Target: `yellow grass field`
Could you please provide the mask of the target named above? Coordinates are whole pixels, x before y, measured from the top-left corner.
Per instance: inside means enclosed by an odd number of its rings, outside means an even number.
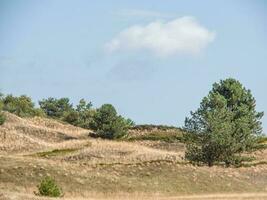
[[[144,141],[140,140],[126,141],[113,141],[91,138],[89,136],[90,131],[65,124],[51,119],[41,118],[23,119],[9,113],[5,113],[7,120],[4,125],[0,126],[0,200],[13,200],[55,199],[36,196],[34,193],[40,180],[46,176],[54,177],[64,192],[64,197],[59,198],[68,200],[91,199],[192,199],[267,199],[267,151],[254,153],[256,158],[252,166],[236,168],[225,168],[221,166],[210,167],[198,167],[190,164],[184,160],[184,146],[180,143],[170,143],[162,141]]]

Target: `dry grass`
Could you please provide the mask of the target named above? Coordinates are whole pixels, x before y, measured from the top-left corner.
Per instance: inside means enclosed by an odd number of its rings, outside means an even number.
[[[65,192],[64,200],[79,199],[179,199],[267,199],[267,167],[265,163],[267,159],[267,151],[256,153],[257,161],[264,163],[255,167],[230,168],[216,167],[196,167],[187,163],[182,159],[184,152],[184,146],[177,142],[170,143],[162,141],[137,141],[133,142],[119,141],[112,141],[88,138],[88,130],[78,128],[49,119],[36,118],[32,119],[22,119],[6,112],[7,121],[0,129],[0,199],[23,199],[27,200],[40,199],[50,199],[33,196],[33,192],[36,190],[36,186],[43,177],[48,175],[54,177]]]
[[[24,152],[38,150],[51,147],[54,148],[58,145],[62,146],[64,142],[68,140],[82,138],[87,137],[89,131],[76,127],[70,125],[66,125],[56,121],[49,119],[36,117],[31,119],[23,119],[12,114],[6,112],[5,114],[7,119],[4,125],[0,126],[0,153],[20,152],[18,153]]]
[[[146,147],[139,144],[126,142],[118,142],[99,139],[97,140],[91,140],[91,146],[78,151],[71,155],[64,158],[64,160],[68,161],[81,162],[86,162],[88,164],[106,163],[104,164],[120,163],[124,164],[129,163],[134,163],[150,161],[155,160],[164,160],[174,162],[178,161],[182,161],[183,154],[178,152],[162,150],[153,148]]]

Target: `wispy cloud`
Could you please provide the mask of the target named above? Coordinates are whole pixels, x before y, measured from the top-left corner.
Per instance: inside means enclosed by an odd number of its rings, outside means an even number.
[[[209,30],[203,26],[199,24],[195,18],[186,16],[165,22],[161,21],[155,21],[148,24],[144,26],[140,25],[135,25],[123,30],[115,37],[109,42],[105,46],[106,50],[111,53],[116,52],[121,50],[125,51],[126,50],[131,51],[146,50],[151,52],[158,56],[164,57],[179,54],[195,54],[199,53],[206,48],[209,43],[213,42],[215,36],[215,32]]]

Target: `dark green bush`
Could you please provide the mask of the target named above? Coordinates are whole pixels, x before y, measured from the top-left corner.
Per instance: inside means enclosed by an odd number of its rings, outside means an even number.
[[[162,125],[145,124],[144,124],[140,124],[142,125],[135,125],[130,129],[144,131],[144,130],[149,131],[155,130],[155,129],[164,131],[167,130],[175,130],[182,131],[182,129],[174,126]]]
[[[75,123],[77,127],[78,126],[80,127],[89,129],[90,127],[90,123],[91,123],[93,119],[93,115],[95,114],[95,110],[93,109],[92,108],[92,104],[91,102],[87,103],[84,99],[81,99],[76,107],[76,109],[70,113],[70,117],[71,116],[75,117],[75,114],[73,113],[77,113],[76,116],[76,120],[72,122]],[[70,121],[70,119],[67,119],[63,121]],[[69,116],[68,118],[70,118]]]
[[[6,119],[2,111],[3,105],[2,99],[2,95],[0,93],[0,125],[4,124],[4,123]]]
[[[4,123],[6,119],[3,113],[0,111],[0,125],[4,124]]]
[[[33,102],[30,97],[24,95],[17,97],[10,95],[5,96],[0,93],[0,112],[1,112],[1,108],[5,111],[16,114],[21,117],[45,116],[60,120],[79,127],[95,130],[100,137],[109,138],[118,138],[122,137],[127,133],[127,129],[134,126],[134,122],[130,119],[126,119],[118,115],[115,109],[112,105],[108,104],[103,105],[100,109],[92,109],[92,102],[87,102],[83,99],[80,100],[78,105],[75,107],[71,104],[69,98],[63,98],[57,99],[52,97],[39,101],[40,108],[36,108]],[[3,115],[0,113],[0,124],[4,123],[5,119]]]
[[[52,177],[47,176],[47,177],[44,178],[38,186],[38,195],[43,196],[55,197],[59,197],[62,196],[62,192],[61,188],[60,188]]]
[[[78,126],[84,128],[90,128],[89,124],[91,123],[92,119],[92,117],[95,112],[91,107],[92,107],[92,103],[90,102],[88,103],[83,99],[80,100],[78,105],[77,105],[75,109],[72,104],[70,102],[68,98],[62,98],[58,99],[52,98],[47,98],[49,99],[44,99],[41,101],[39,101],[40,108],[45,112],[47,116],[52,118],[61,120],[66,122],[75,126]]]
[[[44,99],[40,101],[39,102],[40,107],[48,117],[57,118],[57,119],[61,119],[66,112],[69,112],[73,110],[73,107],[71,103],[70,103],[68,98],[62,98],[58,99],[52,98],[51,97],[47,99]]]
[[[62,117],[62,121],[66,122],[75,126],[79,126],[80,116],[79,112],[75,111],[76,110],[72,110],[68,112],[65,112],[63,116]]]
[[[93,117],[93,120],[90,125],[91,128],[96,131],[97,135],[100,137],[110,139],[116,139],[121,138],[127,134],[128,127],[132,125],[132,121],[126,120],[122,117],[119,115],[117,115],[116,109],[110,104],[104,104],[98,109]]]

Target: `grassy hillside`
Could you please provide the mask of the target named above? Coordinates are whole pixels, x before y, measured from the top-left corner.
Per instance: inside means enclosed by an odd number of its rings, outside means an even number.
[[[184,146],[180,141],[182,130],[174,128],[161,128],[157,127],[149,128],[138,128],[131,130],[127,138],[122,141],[114,141],[92,138],[88,136],[90,131],[61,123],[50,119],[42,118],[23,119],[9,113],[5,113],[7,120],[5,124],[0,127],[0,199],[50,199],[35,196],[36,186],[45,176],[53,176],[64,191],[64,199],[183,199],[267,199],[267,151],[255,153],[256,160],[253,167],[227,168],[218,166],[210,168],[193,166],[184,160]]]

